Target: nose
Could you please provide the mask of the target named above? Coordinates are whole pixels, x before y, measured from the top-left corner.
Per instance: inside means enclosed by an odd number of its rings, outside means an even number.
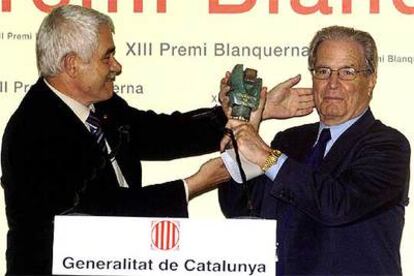
[[[337,88],[339,84],[339,80],[338,71],[332,71],[331,75],[328,80],[329,89],[330,88],[334,89]]]
[[[116,73],[116,75],[120,75],[122,71],[122,65],[117,61],[115,57],[112,57],[111,61],[111,65],[110,69],[111,71]]]

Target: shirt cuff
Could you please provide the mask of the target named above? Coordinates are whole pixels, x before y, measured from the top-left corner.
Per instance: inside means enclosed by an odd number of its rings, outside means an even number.
[[[226,168],[234,181],[241,184],[243,181],[240,173],[240,169],[238,164],[236,160],[236,154],[233,148],[231,149],[227,149],[225,152],[221,153],[221,157]],[[263,174],[263,172],[259,166],[249,161],[240,153],[240,160],[247,180],[249,180]]]
[[[185,193],[186,197],[186,201],[188,204],[189,200],[189,195],[188,186],[187,182],[183,179],[182,179],[184,186]]]

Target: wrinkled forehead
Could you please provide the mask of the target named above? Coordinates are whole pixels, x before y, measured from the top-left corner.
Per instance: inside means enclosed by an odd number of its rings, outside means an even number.
[[[98,35],[98,41],[97,50],[102,52],[103,51],[105,52],[109,50],[110,49],[113,51],[115,48],[114,40],[113,39],[113,35],[111,30],[109,26],[102,24],[104,25],[100,25]]]
[[[326,40],[320,43],[317,48],[315,58],[315,66],[327,66],[329,67],[334,66],[337,68],[341,67],[346,66],[358,67],[364,65],[364,55],[363,48],[358,42],[351,40],[342,40]]]

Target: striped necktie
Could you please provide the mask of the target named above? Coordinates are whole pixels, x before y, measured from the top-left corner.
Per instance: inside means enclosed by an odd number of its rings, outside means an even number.
[[[93,111],[91,110],[88,117],[86,121],[89,126],[90,132],[97,142],[99,148],[102,152],[107,153],[108,153],[107,148],[105,142],[104,134],[102,128],[101,123],[99,119]]]
[[[316,145],[314,146],[306,160],[306,163],[310,165],[313,169],[315,169],[319,167],[324,157],[326,146],[329,140],[331,140],[331,136],[330,129],[328,128],[324,128],[321,133],[319,137],[319,139]]]

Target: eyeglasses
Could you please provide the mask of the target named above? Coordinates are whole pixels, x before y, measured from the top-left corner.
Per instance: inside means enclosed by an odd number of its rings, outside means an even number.
[[[350,81],[355,79],[358,73],[366,71],[370,71],[370,69],[365,69],[357,70],[354,68],[350,67],[346,67],[340,68],[335,70],[328,67],[319,67],[315,68],[311,68],[310,70],[312,73],[313,77],[320,80],[326,80],[330,78],[332,74],[332,72],[337,72],[337,75],[339,79],[347,81]]]

